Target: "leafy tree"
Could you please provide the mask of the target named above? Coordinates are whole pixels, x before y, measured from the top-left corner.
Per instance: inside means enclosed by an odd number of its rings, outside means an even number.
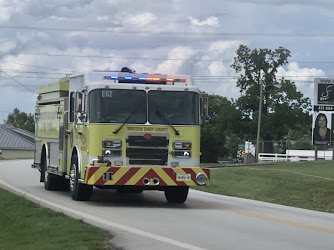
[[[208,120],[202,125],[201,136],[201,148],[202,156],[201,158],[202,162],[216,162],[219,156],[230,156],[234,157],[236,154],[238,141],[240,141],[240,136],[242,135],[241,122],[241,115],[240,111],[236,108],[234,103],[230,102],[227,98],[217,95],[210,95],[204,94],[208,96],[209,108],[208,113]]]
[[[15,108],[12,113],[9,113],[7,118],[8,119],[3,122],[6,124],[10,124],[18,128],[26,130],[34,133],[35,129],[35,124],[33,115],[30,113],[28,114],[24,112],[21,112],[19,109]]]
[[[288,63],[288,59],[290,56],[290,51],[282,47],[274,50],[268,49],[250,49],[245,45],[240,45],[236,53],[233,64],[231,66],[237,73],[242,72],[237,81],[237,85],[240,89],[241,97],[237,99],[236,104],[242,113],[244,122],[249,125],[245,129],[244,133],[253,137],[249,139],[254,139],[256,134],[259,109],[259,99],[261,84],[263,89],[262,108],[261,137],[265,140],[270,141],[274,139],[278,140],[288,134],[289,130],[300,129],[307,133],[311,124],[311,117],[308,112],[311,111],[311,102],[309,98],[305,98],[302,93],[298,91],[293,81],[282,78],[278,79],[276,75],[278,68]],[[272,147],[267,147],[267,151],[271,151]]]

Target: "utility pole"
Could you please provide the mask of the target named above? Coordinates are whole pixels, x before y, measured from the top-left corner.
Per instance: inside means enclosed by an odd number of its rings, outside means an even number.
[[[258,121],[257,135],[256,146],[256,154],[255,161],[258,162],[259,150],[260,133],[261,127],[261,118],[262,114],[263,92],[263,84],[261,80],[261,78],[259,78],[260,88],[259,108]]]

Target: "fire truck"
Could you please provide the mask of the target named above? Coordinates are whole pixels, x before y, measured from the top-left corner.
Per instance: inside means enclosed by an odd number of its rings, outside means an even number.
[[[191,77],[187,75],[177,76],[144,73],[139,74],[125,67],[120,71],[105,72],[101,71],[71,75],[60,79],[56,82],[38,87],[35,111],[35,148],[33,168],[40,170],[40,182],[44,182],[45,190],[68,190],[74,200],[90,200],[94,188],[113,189],[122,192],[141,192],[145,190],[155,190],[164,191],[168,203],[185,203],[190,186],[206,186],[210,184],[208,168],[200,168],[200,129],[201,117],[205,112],[205,103],[200,97],[200,90],[192,84]]]

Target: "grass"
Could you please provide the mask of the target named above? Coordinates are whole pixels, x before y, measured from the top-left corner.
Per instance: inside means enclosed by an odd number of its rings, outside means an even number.
[[[0,189],[0,249],[24,249],[28,250],[45,249],[79,249],[83,250],[87,249],[101,250],[114,249],[109,242],[112,236],[107,232],[87,224],[81,221],[70,218],[61,213],[58,213],[42,207],[34,203],[23,198],[19,198],[15,195],[5,190]]]
[[[213,193],[244,198],[303,208],[313,210],[334,213],[334,161],[316,161],[318,162],[289,163],[285,163],[256,166],[236,167],[228,167],[211,170],[211,183],[209,187],[196,187],[195,189]]]

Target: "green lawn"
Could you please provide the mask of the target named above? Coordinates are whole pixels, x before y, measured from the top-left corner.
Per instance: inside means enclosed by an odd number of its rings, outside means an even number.
[[[54,212],[49,209],[43,208],[23,198],[17,196],[5,190],[0,189],[0,249],[23,249],[27,250],[46,249],[79,249],[83,250],[100,249],[114,249],[108,241],[113,237],[105,231],[89,225],[81,221],[70,218],[61,213]]]
[[[213,193],[245,198],[263,201],[308,209],[334,213],[334,161],[318,161],[316,162],[307,162],[272,164],[258,166],[234,167],[227,167],[211,170],[211,185],[208,187],[199,187],[195,189]]]

